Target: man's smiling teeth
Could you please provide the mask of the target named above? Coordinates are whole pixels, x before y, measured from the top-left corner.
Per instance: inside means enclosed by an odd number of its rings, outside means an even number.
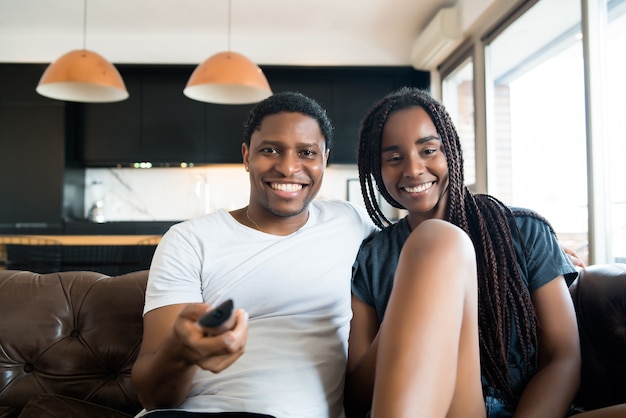
[[[296,192],[301,190],[302,188],[302,184],[285,184],[271,183],[271,188],[275,190],[287,192]]]
[[[403,188],[406,192],[413,193],[417,193],[422,192],[432,187],[434,183],[435,182],[431,182],[427,183],[421,184],[415,187],[403,187]]]

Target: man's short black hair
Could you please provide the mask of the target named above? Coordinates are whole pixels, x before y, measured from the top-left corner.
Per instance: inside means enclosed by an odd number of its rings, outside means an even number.
[[[298,92],[279,92],[260,102],[250,111],[249,116],[244,125],[244,140],[247,145],[250,145],[251,137],[254,131],[258,129],[265,117],[284,112],[296,112],[310,117],[316,120],[325,139],[326,149],[329,150],[332,148],[333,136],[333,126],[324,108],[315,100]]]

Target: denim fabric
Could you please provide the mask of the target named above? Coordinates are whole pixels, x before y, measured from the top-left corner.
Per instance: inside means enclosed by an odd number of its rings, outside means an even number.
[[[507,404],[502,400],[495,396],[495,391],[491,388],[487,388],[487,395],[485,396],[486,418],[508,418],[513,416],[514,412],[514,408]]]

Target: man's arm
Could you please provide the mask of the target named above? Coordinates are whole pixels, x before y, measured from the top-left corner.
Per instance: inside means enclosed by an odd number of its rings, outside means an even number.
[[[178,407],[185,399],[190,389],[193,377],[198,367],[217,373],[228,367],[243,354],[247,338],[247,314],[240,309],[235,312],[237,322],[234,329],[215,336],[208,337],[196,321],[211,307],[205,304],[179,304],[159,308],[145,314],[143,339],[139,354],[132,371],[132,380],[141,403],[147,409]]]

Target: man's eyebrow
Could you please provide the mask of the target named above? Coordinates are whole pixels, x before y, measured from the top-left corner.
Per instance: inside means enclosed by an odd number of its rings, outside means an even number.
[[[281,140],[274,140],[269,138],[267,139],[263,139],[259,141],[259,146],[274,146],[278,147],[283,146],[287,143]],[[294,144],[297,147],[312,147],[321,148],[316,140],[312,140],[310,141],[301,141]]]

